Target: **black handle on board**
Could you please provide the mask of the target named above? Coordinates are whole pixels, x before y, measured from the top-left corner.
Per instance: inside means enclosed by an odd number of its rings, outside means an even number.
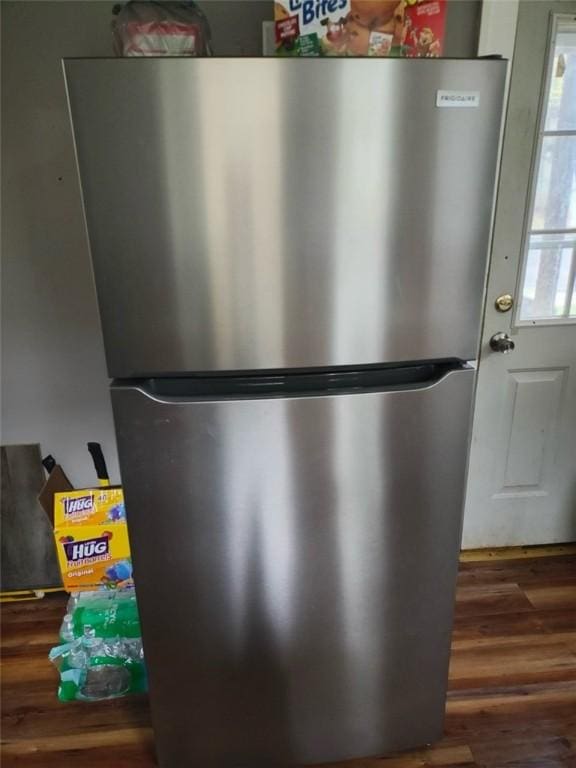
[[[103,453],[100,444],[96,442],[88,442],[87,445],[89,451],[92,457],[98,479],[108,481],[109,477]]]
[[[52,472],[56,465],[56,461],[52,455],[48,455],[42,459],[42,464],[49,475]]]

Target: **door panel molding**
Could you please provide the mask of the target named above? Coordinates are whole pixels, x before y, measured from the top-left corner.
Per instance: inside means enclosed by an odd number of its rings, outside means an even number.
[[[548,495],[548,490],[545,486],[547,478],[546,466],[553,460],[554,449],[557,445],[557,434],[554,441],[554,431],[562,399],[566,368],[544,368],[540,369],[509,370],[505,399],[504,412],[509,418],[505,420],[507,436],[502,444],[503,461],[499,464],[502,475],[501,492],[494,495],[495,498],[525,495]]]

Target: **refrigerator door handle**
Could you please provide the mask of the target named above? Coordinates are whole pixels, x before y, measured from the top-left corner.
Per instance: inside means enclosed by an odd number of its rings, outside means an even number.
[[[396,392],[419,391],[437,386],[449,376],[459,371],[472,369],[468,363],[445,361],[440,363],[428,362],[406,366],[347,371],[334,370],[293,373],[284,372],[252,375],[200,376],[165,378],[153,378],[114,382],[112,387],[133,389],[155,402],[175,405],[201,401],[238,400],[268,398],[320,397],[348,394],[366,394],[378,392]]]

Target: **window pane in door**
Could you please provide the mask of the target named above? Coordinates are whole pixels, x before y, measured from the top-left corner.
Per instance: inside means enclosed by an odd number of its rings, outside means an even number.
[[[576,316],[576,305],[574,293],[574,282],[576,266],[576,234],[566,235],[532,235],[529,239],[520,310],[520,319],[525,321]]]
[[[576,228],[576,136],[544,136],[542,144],[536,187],[536,193],[531,230]]]
[[[537,325],[541,322],[565,322],[576,318],[576,44],[576,17],[555,16],[551,29],[553,37],[545,84],[541,121],[536,149],[537,163],[532,172],[530,201],[531,212],[527,226],[523,267],[517,319],[521,322]]]
[[[576,130],[576,32],[562,31],[556,37],[552,67],[549,98],[547,108],[545,127],[545,131]]]

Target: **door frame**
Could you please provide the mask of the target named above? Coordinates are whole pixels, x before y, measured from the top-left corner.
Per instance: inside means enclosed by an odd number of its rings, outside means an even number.
[[[497,191],[499,187],[504,133],[506,123],[507,109],[517,30],[520,0],[483,0],[482,4],[477,56],[499,55],[508,60],[499,138],[497,167],[494,182],[494,190],[491,217],[491,228],[489,242],[488,263],[485,276],[484,292],[477,357],[477,365],[480,365],[481,348],[483,336],[488,296],[489,275],[492,264],[492,253],[497,197]],[[478,385],[478,373],[472,399],[472,406],[470,416],[468,458],[465,487],[463,518],[463,526],[469,510],[470,465]]]

